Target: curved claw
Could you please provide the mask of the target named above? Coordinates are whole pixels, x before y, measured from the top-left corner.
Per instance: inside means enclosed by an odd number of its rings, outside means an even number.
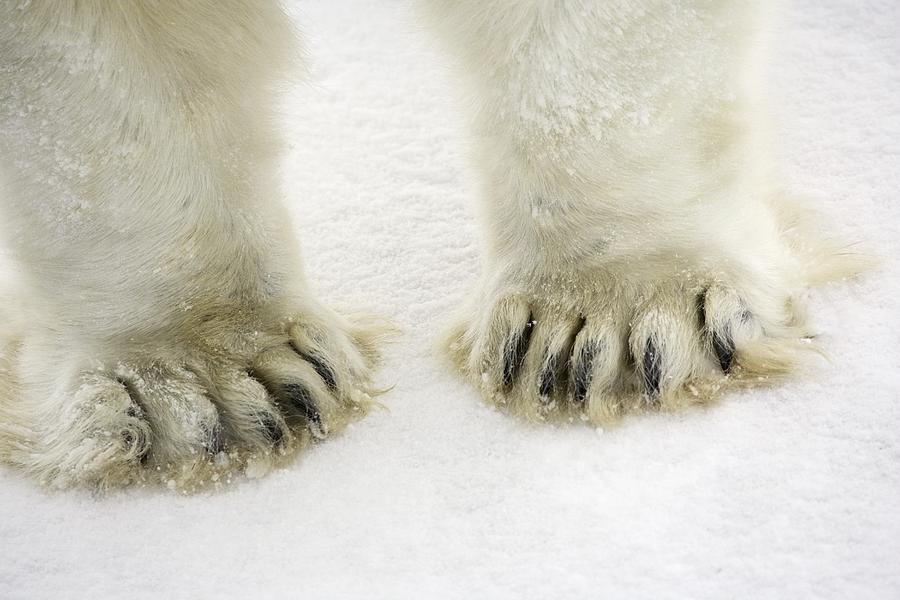
[[[721,334],[717,332],[712,337],[712,341],[713,349],[719,362],[720,367],[725,374],[729,373],[733,364],[735,349],[735,344],[729,332],[725,332]]]
[[[705,330],[707,326],[706,307],[706,294],[708,293],[708,289],[696,296],[695,301],[696,309],[697,313],[698,327],[701,331]]]
[[[523,363],[529,347],[532,332],[536,322],[530,316],[522,331],[515,334],[508,339],[504,348],[503,355],[503,383],[504,387],[508,387],[512,385]]]
[[[559,357],[555,357],[546,362],[540,374],[539,381],[539,397],[544,404],[549,403],[552,394],[555,387],[556,371],[556,362]]]
[[[661,357],[658,349],[652,339],[648,338],[642,360],[642,371],[643,381],[648,394],[652,398],[658,396],[660,391],[661,369]]]
[[[260,425],[265,433],[266,437],[272,445],[277,446],[283,442],[285,436],[285,432],[278,420],[271,413],[262,413],[259,418]]]
[[[294,409],[306,419],[308,427],[313,436],[319,439],[323,439],[327,434],[327,429],[322,421],[320,413],[308,389],[303,385],[296,383],[291,383],[283,386],[284,393]]]
[[[337,389],[336,378],[333,370],[319,357],[313,354],[301,351],[294,346],[294,350],[304,361],[308,362],[330,390],[333,392]]]
[[[574,382],[573,401],[578,404],[583,404],[590,386],[593,374],[593,365],[596,355],[601,349],[595,344],[585,344],[580,351],[578,360],[576,362],[573,378]]]

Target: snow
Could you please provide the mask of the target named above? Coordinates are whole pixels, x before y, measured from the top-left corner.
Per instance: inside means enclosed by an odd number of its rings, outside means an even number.
[[[784,169],[792,188],[809,193],[845,234],[882,255],[882,267],[862,280],[813,292],[811,309],[831,359],[782,387],[735,394],[710,410],[629,419],[619,428],[599,432],[584,425],[540,427],[523,424],[486,407],[474,391],[451,374],[432,347],[441,327],[473,283],[478,269],[477,229],[469,201],[475,190],[468,177],[462,112],[454,103],[449,71],[403,3],[380,0],[300,0],[292,10],[305,26],[313,59],[313,84],[295,88],[286,111],[291,147],[284,171],[311,279],[322,297],[335,304],[373,309],[398,321],[406,334],[390,347],[379,381],[395,387],[382,398],[387,405],[336,438],[313,448],[291,467],[259,480],[236,482],[223,492],[186,497],[164,489],[135,489],[99,498],[80,492],[50,493],[7,469],[0,469],[0,598],[502,598],[900,598],[900,328],[896,298],[900,295],[900,161],[900,6],[893,0],[801,0],[788,9],[773,62],[772,82],[783,143]]]

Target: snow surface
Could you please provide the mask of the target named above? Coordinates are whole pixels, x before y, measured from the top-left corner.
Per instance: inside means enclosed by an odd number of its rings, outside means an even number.
[[[366,307],[391,316],[405,328],[405,336],[391,347],[379,380],[397,386],[383,398],[390,410],[373,414],[339,437],[315,448],[286,470],[212,495],[182,496],[163,490],[131,490],[99,499],[84,493],[48,493],[8,469],[0,470],[0,598],[576,598],[899,598],[900,592],[900,324],[898,317],[900,237],[900,5],[894,0],[806,0],[794,2],[782,27],[772,78],[783,135],[786,174],[792,186],[815,197],[849,237],[862,240],[886,259],[881,269],[860,282],[815,292],[811,308],[833,360],[783,387],[734,395],[710,410],[631,419],[615,430],[599,432],[585,426],[535,427],[508,418],[483,405],[474,391],[450,374],[432,348],[436,333],[473,282],[478,268],[476,231],[464,147],[463,115],[454,104],[449,73],[404,3],[382,0],[300,0],[293,9],[306,28],[314,61],[313,83],[291,93],[286,175],[311,278],[320,294],[333,303]]]

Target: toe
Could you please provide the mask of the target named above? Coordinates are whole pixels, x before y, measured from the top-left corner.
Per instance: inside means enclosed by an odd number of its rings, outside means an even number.
[[[504,388],[510,388],[516,381],[526,358],[536,321],[529,315],[523,323],[510,329],[501,350],[502,382]]]
[[[696,305],[690,299],[691,295],[676,290],[668,293],[659,293],[639,307],[633,322],[629,340],[629,347],[645,400],[651,404],[665,403],[666,397],[674,395],[688,379],[697,374],[703,364],[697,325]]]
[[[104,435],[116,438],[112,440],[111,453],[122,463],[143,462],[146,458],[151,446],[151,431],[141,408],[132,398],[127,388],[115,379],[93,374],[83,378],[83,382],[75,394],[75,406],[81,407],[79,416],[73,418],[83,430],[100,432]]]
[[[531,325],[532,332],[529,345],[534,349],[525,364],[530,373],[529,383],[532,387],[531,394],[536,393],[539,404],[546,408],[554,407],[559,401],[565,401],[567,397],[567,382],[571,352],[575,337],[583,321],[575,318],[566,318],[551,314],[539,317],[540,326]]]
[[[324,439],[328,433],[312,391],[305,385],[299,382],[287,383],[282,388],[283,396],[287,401],[287,405],[292,413],[304,419],[312,435],[318,439]]]
[[[207,396],[206,390],[193,373],[185,370],[158,366],[137,370],[120,365],[115,374],[131,397],[139,406],[151,429],[151,459],[158,463],[166,463],[184,457],[194,456],[199,458],[205,455],[218,453],[223,448],[223,438],[217,410]]]
[[[379,338],[390,331],[388,324],[364,316],[351,321],[329,311],[319,315],[317,320],[306,319],[292,323],[288,329],[289,344],[296,354],[310,365],[331,393],[345,402],[355,403],[359,391],[371,393],[370,373],[378,358],[376,343]]]
[[[334,423],[338,423],[346,418],[347,406],[332,393],[327,382],[308,361],[304,360],[291,349],[285,346],[276,346],[265,351],[255,358],[253,366],[253,376],[261,382],[275,399],[278,407],[288,423],[298,423],[315,438],[322,438],[326,436]]]
[[[291,346],[300,358],[307,362],[319,376],[328,389],[337,394],[338,389],[338,373],[341,369],[339,364],[330,358],[338,354],[329,347],[334,345],[328,342],[324,333],[316,328],[295,324],[290,329],[289,333]]]
[[[505,402],[516,381],[527,354],[531,339],[532,330],[535,325],[528,304],[518,297],[512,296],[499,301],[478,321],[462,337],[470,339],[472,350],[466,362],[466,369],[481,388],[487,397],[500,402]]]
[[[619,413],[619,397],[618,388],[621,384],[619,376],[622,364],[622,337],[615,323],[608,316],[596,316],[587,319],[573,346],[569,384],[573,402],[585,408],[593,421],[600,423],[613,421]]]
[[[734,365],[738,342],[743,346],[749,346],[762,335],[756,318],[742,299],[732,288],[717,284],[707,289],[700,302],[703,330],[710,349],[723,373],[729,373]]]
[[[216,374],[209,385],[215,391],[212,395],[228,438],[252,449],[265,450],[274,447],[278,447],[285,443],[288,429],[272,397],[263,385],[242,371],[235,370]]]
[[[707,290],[703,299],[704,335],[708,354],[712,354],[724,374],[733,374],[739,369],[742,376],[759,377],[778,376],[789,372],[803,350],[802,338],[803,333],[785,321],[783,314],[769,306],[758,303],[752,305],[733,288],[722,284],[715,284]]]

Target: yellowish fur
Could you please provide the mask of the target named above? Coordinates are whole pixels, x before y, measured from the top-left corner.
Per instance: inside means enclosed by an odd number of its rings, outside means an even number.
[[[784,195],[772,163],[762,74],[773,3],[730,0],[631,1],[529,0],[429,0],[422,8],[458,62],[463,93],[471,110],[474,157],[479,178],[484,252],[482,277],[443,343],[453,363],[491,402],[531,420],[581,417],[605,426],[634,411],[676,409],[707,402],[736,387],[778,382],[817,350],[807,325],[803,299],[809,287],[855,275],[871,262],[827,232],[811,208]]]
[[[262,473],[264,464],[289,457],[315,437],[332,434],[367,410],[376,391],[371,381],[382,327],[371,321],[344,318],[313,299],[301,270],[292,226],[281,203],[275,165],[282,145],[274,108],[280,82],[302,70],[302,50],[292,26],[275,0],[192,0],[188,2],[109,2],[105,0],[37,0],[0,3],[0,85],[4,92],[0,105],[0,230],[23,277],[16,329],[2,357],[4,373],[0,387],[0,457],[50,486],[86,485],[100,488],[157,479],[191,488],[224,468]]]
[[[256,476],[368,411],[377,392],[371,378],[386,327],[373,319],[341,316],[312,298],[298,261],[291,225],[283,208],[274,164],[281,148],[273,101],[281,81],[302,69],[302,48],[276,0],[172,0],[161,2],[90,0],[28,0],[0,3],[0,231],[25,277],[0,337],[0,459],[55,487],[161,483],[185,490],[221,485],[239,471]],[[484,244],[483,277],[445,343],[453,362],[489,401],[534,421],[575,417],[606,425],[629,413],[701,404],[739,386],[778,381],[814,349],[802,304],[807,287],[856,274],[868,260],[824,232],[810,209],[785,197],[771,163],[760,68],[771,3],[727,0],[422,0],[423,13],[461,65],[464,95],[471,106],[474,154],[480,179]]]

